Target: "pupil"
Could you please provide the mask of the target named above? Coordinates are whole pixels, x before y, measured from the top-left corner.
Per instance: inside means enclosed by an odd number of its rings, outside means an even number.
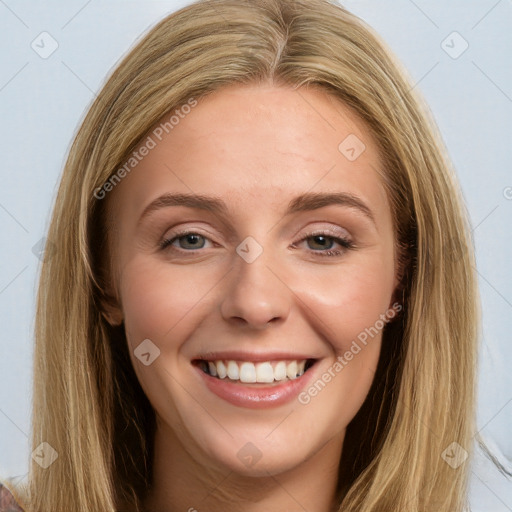
[[[320,249],[331,248],[333,243],[331,239],[325,236],[322,235],[312,236],[312,243],[310,244],[310,248],[315,249]]]
[[[183,236],[182,239],[182,246],[184,246],[184,248],[193,248],[202,247],[204,244],[204,240],[202,244],[201,242],[203,237],[199,235],[195,234],[191,234]]]

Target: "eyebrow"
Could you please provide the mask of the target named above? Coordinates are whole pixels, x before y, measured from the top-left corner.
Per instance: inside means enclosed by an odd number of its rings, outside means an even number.
[[[370,208],[357,196],[349,193],[341,192],[334,193],[305,193],[295,198],[289,202],[285,215],[303,211],[310,211],[333,205],[338,205],[347,207],[357,210],[365,216],[375,224],[375,218]],[[175,206],[182,206],[204,210],[223,216],[227,216],[228,208],[225,202],[220,199],[215,197],[196,194],[173,194],[167,193],[160,196],[149,204],[144,210],[139,219],[139,224],[143,218],[160,209]]]
[[[315,210],[324,207],[334,205],[339,205],[351,208],[357,210],[365,216],[375,224],[375,219],[371,210],[358,196],[344,192],[338,192],[336,193],[308,193],[301,195],[290,201],[286,214],[302,211],[306,211]]]

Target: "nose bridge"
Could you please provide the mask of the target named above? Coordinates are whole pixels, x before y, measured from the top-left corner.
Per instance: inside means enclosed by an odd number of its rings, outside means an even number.
[[[265,250],[254,240],[249,237],[237,247],[229,283],[222,301],[221,312],[226,321],[242,322],[256,328],[262,328],[266,326],[272,321],[283,320],[288,316],[291,304],[291,293],[280,279],[276,276],[275,271],[280,267],[270,250]]]

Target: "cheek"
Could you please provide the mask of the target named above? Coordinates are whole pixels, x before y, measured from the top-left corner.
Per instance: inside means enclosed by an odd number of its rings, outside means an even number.
[[[204,267],[200,269],[189,266],[170,266],[165,263],[155,262],[154,259],[140,257],[132,260],[125,266],[121,279],[121,297],[126,329],[133,343],[146,338],[154,339],[158,342],[171,339],[182,339],[186,333],[181,332],[190,322],[192,318],[209,306],[210,291],[222,280],[222,272]]]
[[[360,260],[352,265],[340,265],[317,273],[306,281],[296,278],[296,292],[304,306],[302,311],[317,334],[321,334],[332,355],[319,367],[317,378],[299,397],[299,402],[307,408],[310,417],[328,422],[333,432],[348,425],[362,405],[371,387],[379,360],[383,328],[392,296],[394,279],[392,260],[385,263],[385,258],[373,258],[366,261]]]
[[[353,341],[359,339],[364,341],[365,336],[377,339],[376,329],[380,333],[383,327],[383,317],[389,309],[393,292],[394,276],[392,259],[388,261],[384,257],[361,260],[356,263],[321,269],[308,279],[297,279],[297,292],[305,306],[304,311],[317,326],[317,330],[321,331],[338,354],[349,350]]]

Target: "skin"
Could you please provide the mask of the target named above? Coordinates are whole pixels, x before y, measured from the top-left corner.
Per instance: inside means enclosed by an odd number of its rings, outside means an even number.
[[[294,90],[270,84],[228,86],[202,99],[108,196],[109,211],[115,227],[112,239],[114,259],[113,286],[119,305],[108,310],[112,324],[124,321],[133,367],[157,417],[153,487],[145,506],[152,511],[263,511],[274,510],[327,512],[332,508],[345,429],[362,404],[370,388],[380,353],[380,331],[306,406],[294,399],[275,408],[250,409],[229,404],[209,391],[190,362],[197,354],[212,350],[241,350],[249,352],[289,351],[309,354],[317,360],[313,382],[331,367],[364,329],[372,326],[392,306],[397,274],[392,216],[379,171],[383,167],[373,138],[361,120],[337,99],[316,88]],[[357,208],[335,203],[318,209],[284,214],[289,202],[301,194],[343,192],[356,196],[371,210],[374,222]],[[159,207],[140,219],[145,208],[163,193],[203,194],[225,201],[226,214],[182,206]],[[206,245],[192,252],[181,238],[164,250],[158,245],[184,228],[208,238],[198,240]],[[250,235],[264,250],[254,262],[248,263],[235,252],[238,245]],[[352,162],[337,147],[349,134],[355,134],[367,148]],[[160,355],[147,367],[134,355],[135,348],[147,338],[160,349]],[[355,247],[346,250],[330,238],[325,250],[311,232],[348,238]],[[249,441],[262,457],[254,464],[244,464],[237,454]],[[322,257],[329,249],[340,254]]]

